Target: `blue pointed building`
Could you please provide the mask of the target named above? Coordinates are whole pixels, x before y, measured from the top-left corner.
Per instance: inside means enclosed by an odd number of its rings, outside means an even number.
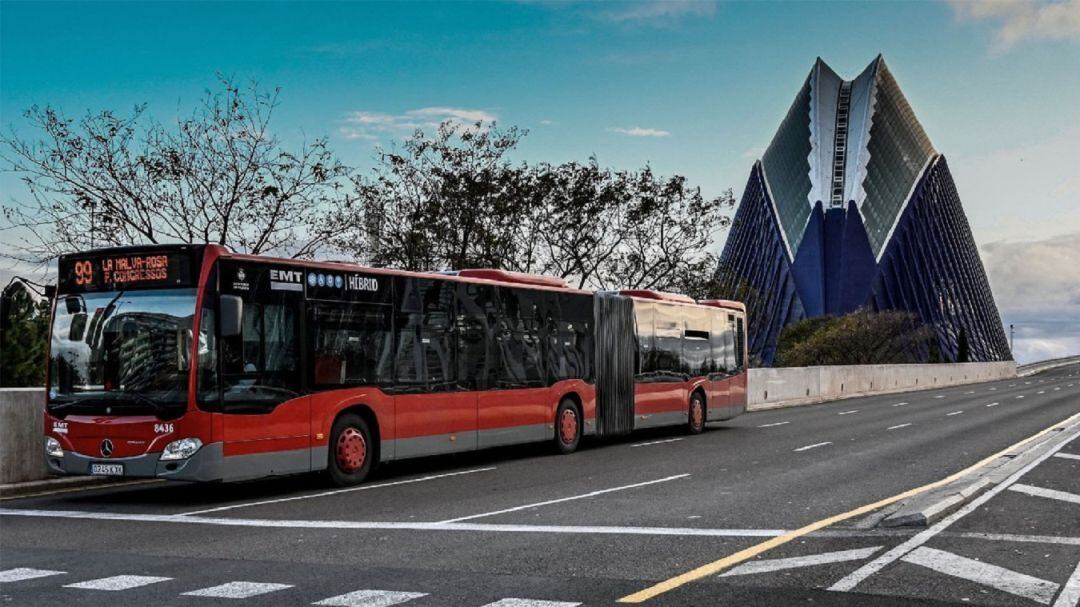
[[[1001,320],[945,158],[935,149],[880,55],[854,80],[845,80],[818,58],[762,158],[754,165],[719,263],[718,276],[724,295],[748,302],[750,352],[766,365],[772,365],[782,327],[803,318],[845,314],[860,308],[908,310],[936,329],[941,361],[957,361],[964,341],[971,361],[1011,360]]]

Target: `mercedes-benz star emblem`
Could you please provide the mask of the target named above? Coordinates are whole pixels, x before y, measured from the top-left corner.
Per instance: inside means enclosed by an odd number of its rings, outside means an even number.
[[[106,439],[101,442],[100,449],[102,456],[107,457],[111,456],[113,452],[114,446],[110,439]]]

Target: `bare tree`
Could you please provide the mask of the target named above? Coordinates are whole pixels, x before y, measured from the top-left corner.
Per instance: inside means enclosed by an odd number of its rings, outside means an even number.
[[[137,106],[126,117],[106,109],[73,121],[54,108],[34,106],[25,112],[26,121],[40,133],[39,140],[25,141],[11,132],[0,137],[0,155],[8,170],[20,174],[29,198],[4,206],[5,228],[23,234],[4,255],[27,261],[44,262],[66,252],[105,246],[177,242],[225,244],[247,253],[273,252],[295,256],[310,256],[328,240],[322,217],[336,198],[348,169],[334,158],[324,137],[301,145],[297,151],[287,150],[269,129],[279,91],[261,92],[255,83],[242,89],[223,77],[220,91],[208,92],[194,112],[168,126],[149,117],[146,104]]]
[[[717,257],[710,251],[718,234],[731,222],[726,212],[735,203],[730,190],[717,198],[704,198],[699,189],[688,186],[684,177],[657,178],[648,166],[639,171],[614,171],[600,167],[595,157],[585,164],[514,164],[506,157],[527,133],[517,128],[499,130],[496,125],[443,123],[433,137],[418,129],[399,151],[379,151],[379,165],[372,178],[354,177],[354,195],[333,214],[333,245],[372,264],[427,270],[487,267],[560,276],[581,287],[673,289],[704,296],[713,278]]]

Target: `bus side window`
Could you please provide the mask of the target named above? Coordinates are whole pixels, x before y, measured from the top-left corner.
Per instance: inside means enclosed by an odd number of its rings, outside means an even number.
[[[585,299],[578,295],[550,292],[542,293],[544,305],[540,307],[546,317],[544,335],[546,365],[550,383],[570,379],[591,379],[591,336],[592,304],[591,299]]]
[[[544,383],[544,367],[540,349],[540,326],[542,319],[539,315],[537,294],[524,289],[509,287],[499,287],[499,320],[496,335],[496,343],[500,362],[499,366],[498,385],[504,388],[537,387]]]
[[[457,338],[458,381],[461,388],[467,390],[485,390],[494,386],[496,379],[495,358],[492,352],[494,331],[496,326],[497,308],[495,287],[471,283],[460,283],[457,287],[457,315],[455,323]]]
[[[735,315],[729,313],[727,317],[728,321],[724,337],[724,354],[729,374],[737,374],[738,370],[735,333],[736,329],[735,322]]]
[[[573,350],[566,353],[570,363],[570,373],[572,377],[592,381],[593,377],[593,333],[594,305],[592,296],[576,294],[560,294],[561,310],[566,326],[567,335],[572,333],[575,339]]]
[[[456,385],[456,371],[454,361],[455,349],[453,329],[453,301],[454,285],[448,281],[443,281],[406,277],[401,280],[398,292],[398,314],[396,326],[396,353],[397,383],[406,390],[411,385],[415,390],[442,391],[453,389]]]
[[[318,386],[349,385],[379,385],[393,380],[391,351],[392,341],[389,306],[379,305],[336,304],[332,305],[321,305],[313,310],[314,358],[314,384]]]
[[[655,349],[655,335],[654,326],[655,304],[643,301],[633,301],[638,346],[637,367],[637,374],[635,380],[639,382],[647,382],[652,381],[659,371],[657,364],[658,360]]]
[[[711,312],[711,324],[710,341],[715,379],[723,379],[728,375],[729,371],[728,363],[725,353],[725,338],[728,332],[727,315],[722,312]]]
[[[744,317],[739,315],[736,322],[735,341],[735,366],[738,372],[743,371],[746,365],[745,356],[745,340]]]
[[[661,305],[655,307],[654,329],[655,331],[656,367],[661,376],[660,381],[684,381],[689,370],[683,351],[683,320],[675,306]]]

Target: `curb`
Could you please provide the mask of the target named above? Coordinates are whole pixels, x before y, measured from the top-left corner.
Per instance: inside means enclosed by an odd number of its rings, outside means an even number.
[[[877,523],[879,527],[926,527],[949,515],[980,495],[1000,483],[1047,451],[1057,446],[1068,429],[1075,427],[1075,423],[1070,426],[1059,426],[1044,438],[1017,450],[1006,453],[973,472],[968,477],[959,479],[948,485],[913,498]]]
[[[26,497],[47,492],[68,491],[99,486],[108,486],[128,484],[137,481],[88,476],[62,477],[58,476],[40,480],[4,484],[0,484],[0,501],[22,497]]]

